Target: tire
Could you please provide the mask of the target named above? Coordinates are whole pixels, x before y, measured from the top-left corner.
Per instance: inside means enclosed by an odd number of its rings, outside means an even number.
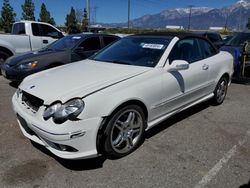
[[[9,56],[10,58],[10,54],[7,53],[3,51],[0,51],[0,71],[1,69],[1,67],[2,65]],[[1,75],[1,71],[0,72]]]
[[[217,84],[217,85],[214,91],[214,96],[212,101],[214,105],[218,105],[222,104],[226,96],[228,87],[228,80],[224,75],[219,81]]]
[[[143,143],[144,139],[146,123],[145,116],[143,110],[139,106],[135,105],[129,105],[114,113],[111,118],[108,122],[105,133],[104,145],[103,149],[105,154],[110,158],[120,158],[125,156],[129,154],[139,147]]]

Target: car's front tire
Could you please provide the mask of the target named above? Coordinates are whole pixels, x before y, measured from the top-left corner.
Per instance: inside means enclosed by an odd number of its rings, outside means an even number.
[[[215,87],[214,94],[213,103],[214,105],[218,105],[222,104],[226,96],[228,87],[228,80],[224,75],[219,81],[217,84],[216,89]]]
[[[129,105],[122,108],[113,114],[107,125],[104,143],[104,151],[106,155],[110,158],[119,158],[127,155],[134,151],[134,150],[140,146],[144,139],[144,135],[146,124],[145,116],[143,111],[140,106],[134,105]]]

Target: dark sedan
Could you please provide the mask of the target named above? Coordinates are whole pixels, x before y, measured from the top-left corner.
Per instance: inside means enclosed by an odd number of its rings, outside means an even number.
[[[242,56],[241,55],[243,50],[243,46],[246,41],[249,43],[250,41],[250,32],[241,32],[243,33],[239,33],[233,36],[231,40],[226,43],[221,49],[222,51],[226,51],[232,54],[235,59],[235,63],[234,66],[235,72],[234,76],[236,77],[240,77],[242,73],[242,68],[243,66],[242,59],[238,57]],[[249,77],[250,77],[250,62],[248,57],[247,60],[244,65],[245,66],[244,71],[245,72],[244,76]],[[248,47],[248,54],[249,56],[249,51],[250,49],[248,45]]]
[[[215,32],[194,32],[194,33],[207,38],[215,45],[215,48],[216,46],[219,50],[220,48],[220,47],[224,45],[224,43],[219,33]]]
[[[98,51],[108,45],[119,39],[118,36],[103,34],[77,34],[67,36],[38,51],[34,51],[30,52],[20,55],[13,56],[6,60],[2,67],[1,71],[4,77],[12,81],[19,82],[23,80],[27,76],[37,72],[58,66],[85,59],[91,56]]]

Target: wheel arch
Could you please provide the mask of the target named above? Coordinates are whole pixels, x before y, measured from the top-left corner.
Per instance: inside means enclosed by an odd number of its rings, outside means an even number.
[[[217,81],[218,82],[221,78],[225,77],[227,80],[229,85],[230,83],[231,82],[229,73],[225,72],[226,73],[222,74],[223,75],[219,77]]]
[[[11,50],[5,47],[1,46],[0,47],[0,51],[2,51],[9,54],[11,56],[15,55],[14,54]]]
[[[145,116],[145,120],[147,121],[148,117],[148,110],[145,104],[141,101],[137,99],[130,99],[132,100],[128,100],[120,104],[112,110],[110,114],[107,116],[103,117],[103,120],[98,130],[96,140],[96,144],[97,152],[99,153],[103,153],[103,145],[102,145],[105,138],[106,133],[105,132],[107,125],[109,121],[112,116],[113,115],[118,111],[126,106],[131,105],[137,105],[142,108],[143,111]]]

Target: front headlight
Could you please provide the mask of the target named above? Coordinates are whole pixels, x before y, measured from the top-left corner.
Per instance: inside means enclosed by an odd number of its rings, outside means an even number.
[[[49,107],[45,110],[43,115],[44,119],[44,120],[48,120],[51,116],[52,117],[54,122],[58,124],[60,124],[68,120],[77,120],[77,116],[83,111],[84,107],[84,102],[80,99],[73,99],[64,104],[58,103],[55,104]]]
[[[17,64],[17,69],[22,70],[29,70],[34,68],[37,67],[38,61],[32,61],[28,62],[25,62],[18,65]]]

